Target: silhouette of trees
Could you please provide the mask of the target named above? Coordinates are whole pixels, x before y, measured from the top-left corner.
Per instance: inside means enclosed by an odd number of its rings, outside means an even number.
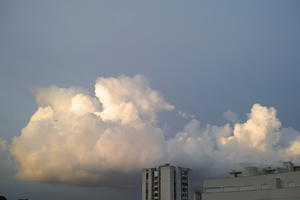
[[[0,200],[7,200],[6,197],[2,196],[0,196]]]
[[[7,200],[7,198],[3,196],[0,195],[0,200]],[[21,200],[29,200],[27,198],[25,199],[18,199]]]

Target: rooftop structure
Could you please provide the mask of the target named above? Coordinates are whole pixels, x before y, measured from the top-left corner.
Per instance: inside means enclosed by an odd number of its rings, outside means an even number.
[[[241,171],[230,171],[230,178],[215,179],[205,180],[203,186],[202,200],[222,200],[226,199],[231,200],[290,200],[300,200],[300,166],[294,166],[292,162],[284,162],[283,167],[279,168],[273,168],[269,167],[260,169],[256,167],[246,167]]]

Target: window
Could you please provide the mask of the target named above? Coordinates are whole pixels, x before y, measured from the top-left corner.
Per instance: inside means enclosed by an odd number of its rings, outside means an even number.
[[[295,182],[289,181],[291,182],[288,182],[287,186],[290,187],[296,187],[296,186]]]

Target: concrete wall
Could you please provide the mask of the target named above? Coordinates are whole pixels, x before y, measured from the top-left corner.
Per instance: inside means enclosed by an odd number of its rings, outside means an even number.
[[[188,186],[187,191],[188,189],[188,199],[186,200],[193,200],[194,191],[192,185],[192,181],[190,172],[192,172],[189,170],[184,168],[178,167],[176,171],[176,200],[182,200],[182,186],[183,188],[182,181],[181,170],[187,172]]]
[[[161,185],[160,190],[161,188],[160,195],[161,199],[159,200],[174,200],[174,167],[170,166],[162,166],[160,171],[161,179]]]
[[[273,200],[300,199],[300,172],[299,171],[295,172],[291,172],[275,174],[233,178],[219,179],[205,180],[203,187],[203,200],[222,200],[220,199],[237,200],[241,199],[246,200]]]
[[[259,191],[251,191],[239,192],[209,193],[203,193],[202,196],[202,200],[299,200],[300,198],[300,188],[288,188],[284,189],[273,190]]]
[[[142,173],[142,200],[146,200],[146,181],[147,183],[146,179],[146,175],[147,171],[145,168]]]
[[[191,200],[195,199],[193,198],[194,196],[194,190],[192,180],[191,174],[191,170],[189,170],[188,173],[188,188],[189,198],[187,199]]]
[[[193,200],[193,190],[190,173],[190,170],[183,168],[167,165],[156,168],[143,169],[142,180],[142,200]],[[182,198],[183,194],[183,189],[186,195],[188,191],[188,199],[187,196]],[[180,174],[183,170],[184,174]],[[146,194],[148,190],[148,195]],[[181,182],[184,181],[185,183]]]
[[[153,181],[153,176],[154,170],[152,169],[145,169],[143,170],[142,179],[142,200],[152,200],[153,192],[153,185],[152,187]],[[146,191],[148,191],[148,199],[146,196]],[[148,179],[146,178],[147,174],[148,172]]]
[[[176,174],[176,200],[181,200],[180,196],[181,198],[181,184],[180,169],[179,171],[177,167]]]

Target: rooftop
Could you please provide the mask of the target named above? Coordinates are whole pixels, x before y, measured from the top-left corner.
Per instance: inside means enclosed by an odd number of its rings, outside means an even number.
[[[283,166],[278,168],[264,167],[266,168],[249,167],[245,167],[242,171],[238,171],[234,170],[230,171],[229,173],[231,177],[245,177],[262,175],[275,174],[289,172],[300,171],[300,166],[295,166],[292,162],[288,161],[289,162],[283,162]]]

